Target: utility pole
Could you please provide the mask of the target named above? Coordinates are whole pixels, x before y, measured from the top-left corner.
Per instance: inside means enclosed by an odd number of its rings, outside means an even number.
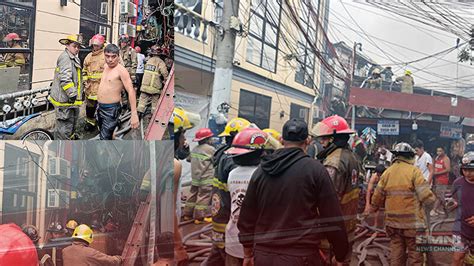
[[[360,43],[354,42],[354,44],[352,54],[352,63],[351,76],[350,85],[346,92],[346,98],[348,102],[349,100],[350,90],[354,83],[355,70],[356,62],[356,52],[357,46],[359,46],[359,50],[362,51],[362,44]],[[351,127],[354,131],[355,129],[355,123],[356,111],[356,107],[354,104],[352,107]]]
[[[210,108],[210,114],[208,122],[209,126],[214,133],[217,133],[217,126],[216,119],[219,114],[218,107],[224,103],[230,104],[233,70],[233,65],[235,49],[236,31],[235,29],[231,27],[231,18],[233,17],[238,18],[239,0],[223,0],[223,14],[221,24],[217,26],[216,31],[217,36],[216,41],[216,66],[214,76]]]

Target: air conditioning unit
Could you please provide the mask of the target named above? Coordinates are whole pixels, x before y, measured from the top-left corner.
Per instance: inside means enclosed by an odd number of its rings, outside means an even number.
[[[48,167],[48,171],[49,175],[64,178],[71,178],[71,171],[70,162],[62,158],[58,157],[50,157]]]
[[[108,7],[108,2],[101,2],[100,11],[100,15],[107,15]]]
[[[107,28],[103,26],[99,26],[99,34],[103,36],[107,36]]]
[[[122,0],[120,3],[120,15],[125,15],[128,17],[136,17],[137,13],[137,6],[133,3],[129,1],[125,0]]]
[[[56,189],[48,189],[47,194],[47,208],[64,208],[68,207],[69,203],[69,192],[64,190]]]
[[[119,35],[126,34],[131,37],[136,37],[136,29],[135,25],[128,23],[121,23],[119,29]]]
[[[29,160],[30,162],[29,158],[24,157],[20,157],[18,158],[17,159],[16,172],[15,172],[17,176],[27,177],[28,176]]]

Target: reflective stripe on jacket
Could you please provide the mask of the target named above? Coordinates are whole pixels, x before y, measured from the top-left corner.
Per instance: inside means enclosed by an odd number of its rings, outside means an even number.
[[[78,106],[82,104],[83,97],[82,84],[82,77],[80,64],[80,60],[78,57],[74,56],[65,50],[58,58],[50,94],[48,98],[49,100],[54,106],[59,107]],[[72,102],[68,99],[76,97],[76,101]]]
[[[408,160],[398,156],[393,163],[384,173],[378,183],[372,198],[371,204],[378,208],[385,207],[385,221],[386,225],[394,228],[405,229],[426,228],[425,218],[425,214],[422,207],[423,204],[430,205],[434,204],[435,197],[431,190],[429,185],[423,176],[422,172]]]

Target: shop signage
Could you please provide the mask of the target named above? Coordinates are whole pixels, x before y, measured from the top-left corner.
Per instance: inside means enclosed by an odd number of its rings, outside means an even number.
[[[462,137],[462,125],[455,124],[451,123],[442,123],[440,129],[440,137],[458,139]]]
[[[397,120],[378,120],[377,123],[377,134],[380,135],[399,135],[399,121]]]

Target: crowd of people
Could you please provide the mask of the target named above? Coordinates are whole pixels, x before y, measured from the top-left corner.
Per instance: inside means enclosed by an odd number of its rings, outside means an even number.
[[[130,46],[131,38],[127,35],[120,36],[119,43],[120,47],[114,44],[106,44],[104,36],[98,34],[93,36],[90,41],[93,50],[86,57],[82,66],[78,55],[83,43],[82,36],[77,34],[58,40],[66,48],[58,58],[50,95],[48,99],[55,106],[56,118],[55,139],[70,140],[79,139],[76,129],[81,105],[85,102],[86,116],[85,131],[95,131],[98,127],[100,140],[110,140],[114,138],[113,134],[120,122],[119,118],[122,113],[122,109],[129,109],[131,129],[138,128],[139,120],[146,114],[147,108],[151,103],[151,111],[154,112],[164,83],[169,75],[168,66],[165,62],[169,57],[169,49],[154,44],[149,50],[149,55],[146,59],[138,45],[135,49]]]
[[[452,186],[450,180],[451,164],[444,147],[438,147],[435,161],[424,151],[422,142],[418,141],[412,145],[401,142],[390,148],[380,148],[380,159],[368,179],[360,156],[352,149],[359,144],[350,141],[354,132],[343,118],[336,116],[326,118],[310,129],[304,121],[292,119],[284,124],[282,134],[269,129],[261,130],[249,121],[239,117],[230,120],[219,136],[226,141],[220,146],[214,147],[210,140],[214,135],[209,128],[198,129],[194,140],[199,143],[191,152],[183,133],[193,127],[184,113],[174,117],[175,135],[175,167],[181,168],[181,159],[191,161],[192,184],[190,194],[185,205],[183,217],[176,217],[175,248],[176,259],[182,265],[186,265],[187,257],[178,227],[178,220],[194,220],[196,224],[212,222],[212,248],[203,265],[322,265],[326,264],[348,265],[354,257],[352,253],[357,225],[362,220],[383,214],[383,224],[390,241],[390,265],[423,265],[424,257],[417,249],[416,237],[430,227],[428,216],[436,216],[447,212],[445,196],[450,193],[457,205],[456,222],[452,232],[463,242],[454,249],[453,265],[462,265],[465,254],[473,250],[474,211],[469,205],[472,196],[469,192],[474,186],[474,152],[469,152],[464,155],[458,167],[460,171]],[[282,146],[270,145],[272,139],[277,139]],[[179,183],[180,173],[175,172],[175,181]],[[366,202],[361,211],[359,205],[361,200]],[[375,218],[375,226],[382,226]],[[368,185],[364,192],[361,184]]]

